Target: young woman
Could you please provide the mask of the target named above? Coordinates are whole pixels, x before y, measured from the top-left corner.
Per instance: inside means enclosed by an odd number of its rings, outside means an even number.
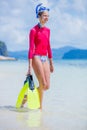
[[[45,89],[46,90],[49,89],[50,85],[50,72],[53,72],[54,69],[52,59],[52,53],[50,45],[50,29],[46,27],[45,26],[46,22],[48,21],[49,15],[49,10],[46,6],[45,8],[42,4],[38,4],[40,5],[37,5],[36,10],[36,15],[39,20],[39,23],[33,27],[30,31],[29,36],[29,51],[28,56],[29,62],[28,73],[26,74],[32,74],[32,69],[33,69],[38,80],[39,84],[38,91],[39,91],[40,101],[40,108],[42,108],[43,93]]]

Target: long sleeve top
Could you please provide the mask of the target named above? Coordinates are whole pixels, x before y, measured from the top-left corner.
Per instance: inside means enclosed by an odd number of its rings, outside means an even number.
[[[37,25],[33,27],[30,31],[29,36],[29,47],[28,58],[31,59],[32,59],[34,55],[48,56],[48,58],[52,58],[52,51],[50,45],[50,29],[46,27],[44,27],[40,28],[38,25],[37,23]]]

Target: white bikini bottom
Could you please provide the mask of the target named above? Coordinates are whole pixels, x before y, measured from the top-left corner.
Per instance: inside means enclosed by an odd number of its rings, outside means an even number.
[[[42,63],[47,61],[48,57],[46,56],[35,55],[34,57],[38,57],[41,61]]]

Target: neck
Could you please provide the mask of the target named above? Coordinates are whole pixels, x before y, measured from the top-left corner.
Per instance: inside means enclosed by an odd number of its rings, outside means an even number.
[[[40,22],[38,24],[40,28],[44,27],[46,25]]]

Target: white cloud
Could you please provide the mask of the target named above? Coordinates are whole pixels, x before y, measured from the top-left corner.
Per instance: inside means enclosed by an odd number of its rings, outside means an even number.
[[[48,0],[33,0],[33,1],[36,5],[40,3],[42,3],[46,6],[48,6],[49,5]]]
[[[56,42],[55,46],[60,46],[70,44],[68,45],[72,45],[72,42],[75,42],[73,43],[74,47],[75,45],[79,47],[85,48],[86,47],[87,49],[87,31],[86,27],[87,23],[87,19],[86,17],[83,17],[83,11],[82,11],[80,7],[81,5],[82,4],[78,5],[80,12],[81,10],[82,15],[77,13],[77,11],[75,15],[74,11],[75,13],[75,9],[73,8],[74,0],[72,5],[68,0],[63,0],[65,1],[60,1],[56,4],[51,12],[51,20],[50,24],[52,31],[53,40],[51,41],[56,41]],[[82,7],[84,5],[83,3]],[[70,8],[71,6],[71,10]],[[85,9],[85,6],[84,7]],[[85,16],[85,13],[84,15]]]
[[[11,15],[18,16],[21,14],[21,10],[16,8],[17,9],[13,9],[11,13],[13,14]]]
[[[85,0],[73,0],[73,8],[78,11],[82,12],[86,12],[87,10],[87,1]]]
[[[12,0],[5,1],[7,0],[1,0],[0,3],[0,40],[2,40],[6,42],[8,47],[10,50],[27,49],[28,43],[28,33],[31,27],[35,25],[38,21],[36,18],[35,9],[36,5],[40,3],[42,3],[45,5],[50,7],[50,17],[47,26],[49,26],[51,30],[51,39],[52,47],[57,47],[65,45],[71,45],[73,41],[73,45],[76,46],[84,48],[86,47],[87,49],[87,4],[86,0],[71,0],[73,1],[67,0],[53,0],[55,1],[49,0],[21,0],[23,1],[19,0],[11,1]]]

